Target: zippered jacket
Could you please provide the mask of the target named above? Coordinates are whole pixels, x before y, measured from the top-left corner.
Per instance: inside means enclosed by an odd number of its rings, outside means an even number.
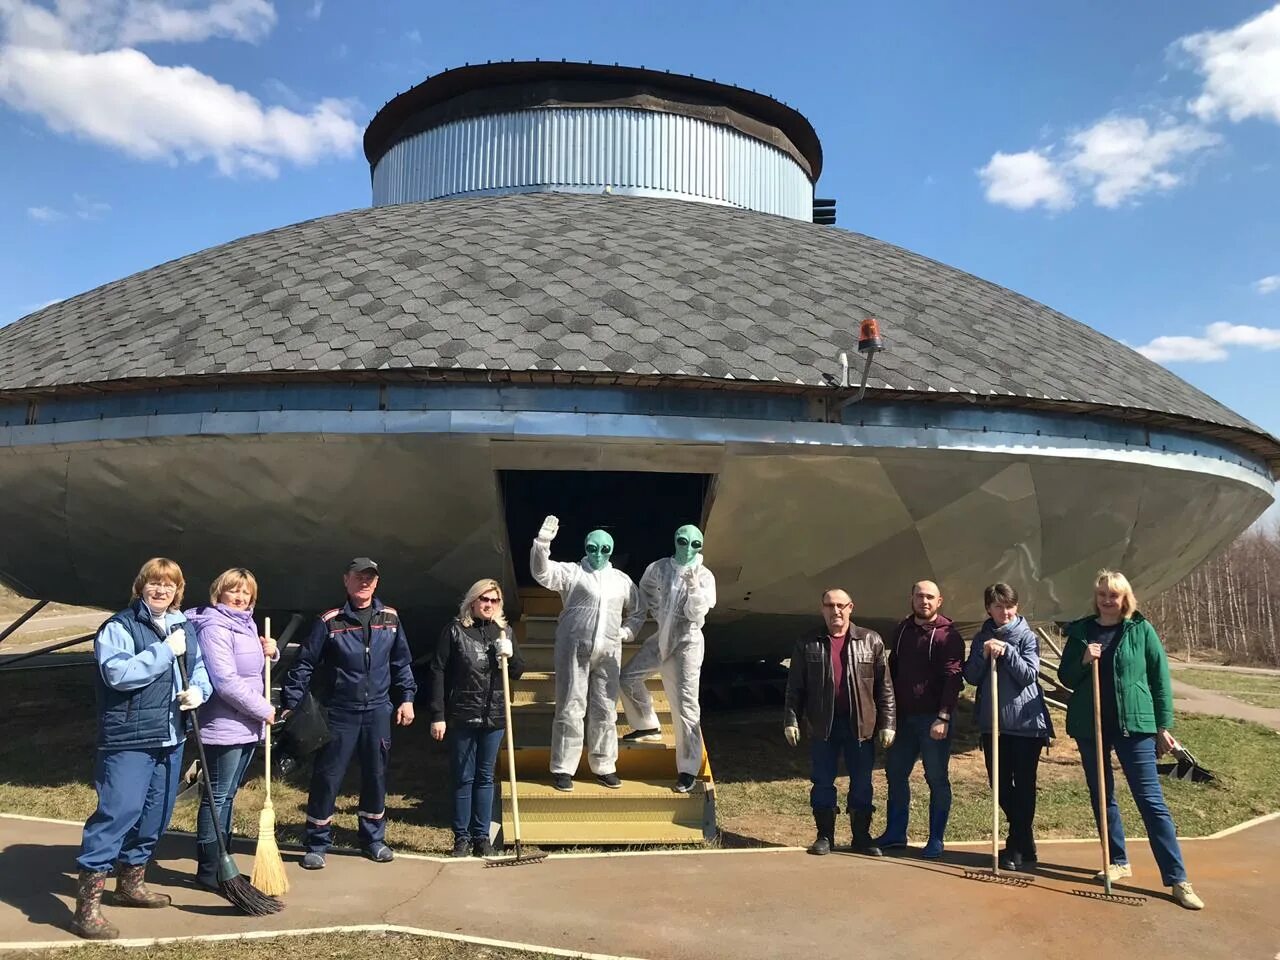
[[[858,740],[868,740],[880,729],[896,730],[896,714],[893,684],[889,681],[884,643],[879,633],[851,624],[844,648],[845,676],[849,678],[849,716],[855,720]],[[818,740],[828,740],[834,716],[836,692],[832,663],[830,638],[824,633],[797,641],[792,651],[785,700],[784,726],[798,726],[800,719],[806,720],[812,737]]]
[[[478,729],[505,729],[505,709],[500,666],[495,651],[495,643],[503,631],[495,622],[475,618],[471,626],[464,626],[456,616],[442,631],[430,662],[430,694],[429,711],[431,721]],[[508,628],[507,635],[511,642],[513,653],[508,663],[508,678],[513,683],[523,675],[524,662],[513,632]]]
[[[352,609],[349,600],[341,607],[328,610],[318,618],[281,686],[282,709],[294,710],[314,683],[313,694],[332,709],[357,712],[414,701],[417,687],[411,668],[412,659],[407,639],[395,608],[385,605],[376,597],[372,600],[374,611],[366,646],[363,628]]]
[[[1023,617],[1019,616],[998,628],[991,619],[987,620],[974,637],[964,671],[965,680],[977,688],[975,698],[975,716],[983,733],[991,733],[991,710],[989,696],[990,666],[983,649],[987,640],[996,639],[1005,643],[1004,653],[996,659],[999,724],[999,734],[1043,738],[1052,737],[1052,726],[1038,679],[1040,660],[1038,638]]]
[[[1173,726],[1173,701],[1167,656],[1154,627],[1139,612],[1124,620],[1114,659],[1115,685],[1118,718],[1122,735],[1153,734]],[[1072,622],[1066,629],[1067,640],[1058,673],[1061,682],[1073,690],[1067,713],[1067,734],[1079,740],[1094,737],[1092,667],[1082,663],[1089,623],[1098,619],[1095,615]]]

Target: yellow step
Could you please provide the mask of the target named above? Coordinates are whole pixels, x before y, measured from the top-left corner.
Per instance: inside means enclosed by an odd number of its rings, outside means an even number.
[[[696,783],[690,794],[680,794],[673,789],[673,778],[624,779],[621,789],[613,790],[597,784],[589,774],[580,775],[571,793],[556,792],[546,774],[542,778],[522,780],[518,784],[522,840],[534,843],[563,844],[601,843],[614,844],[656,843],[701,843],[706,837],[708,822],[714,824],[714,791],[709,781]],[[502,788],[504,837],[514,836],[510,818],[510,783],[505,781]]]

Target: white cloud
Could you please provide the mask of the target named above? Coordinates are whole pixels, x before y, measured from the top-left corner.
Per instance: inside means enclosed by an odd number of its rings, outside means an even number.
[[[405,39],[414,44],[420,44],[422,41],[422,37],[420,31],[415,28],[405,33]]]
[[[1177,165],[1221,141],[1217,134],[1197,124],[1164,122],[1153,127],[1145,118],[1130,116],[1111,116],[1070,135],[1062,146],[1011,154],[996,152],[989,163],[979,171],[986,187],[986,200],[1022,211],[1040,205],[1049,210],[1064,210],[1074,205],[1077,193],[1088,190],[1096,207],[1115,208],[1153,191],[1167,191],[1181,184],[1185,177]]]
[[[72,194],[77,218],[84,220],[99,220],[112,210],[111,205],[105,202],[96,200],[81,194]]]
[[[1041,205],[1050,210],[1063,210],[1071,207],[1074,203],[1073,192],[1058,166],[1040,151],[1030,150],[1014,154],[996,152],[979,173],[985,185],[985,196],[988,201],[1021,210]]]
[[[1221,138],[1205,128],[1191,124],[1180,124],[1153,129],[1144,118],[1132,117],[1109,117],[1070,137],[1069,142],[1074,152],[1066,162],[1073,174],[1092,189],[1094,204],[1107,208],[1113,208],[1152,190],[1169,190],[1182,182],[1182,176],[1171,168],[1176,161],[1219,143]]]
[[[214,0],[200,5],[152,0],[57,0],[52,11],[22,0],[0,0],[0,26],[5,32],[0,48],[0,102],[42,117],[51,129],[104,145],[145,160],[197,162],[208,159],[224,174],[276,175],[281,161],[307,165],[330,155],[351,153],[360,141],[360,129],[352,119],[353,103],[329,97],[310,107],[267,106],[254,97],[189,66],[163,66],[126,43],[146,40],[191,41],[217,36],[244,41],[260,40],[275,22],[275,10],[267,0]],[[96,215],[91,209],[76,215]]]
[[[1215,362],[1225,360],[1229,357],[1228,347],[1246,347],[1267,351],[1280,349],[1280,329],[1265,328],[1222,322],[1216,322],[1206,327],[1203,336],[1158,336],[1147,344],[1137,347],[1137,351],[1152,360],[1163,364],[1185,362]]]
[[[307,12],[307,18],[314,20],[318,20],[322,14],[324,6],[324,0],[314,0]]]
[[[49,223],[59,221],[66,218],[66,214],[58,209],[46,206],[35,206],[27,208],[28,217],[33,220],[40,223]]]
[[[1207,336],[1216,343],[1227,345],[1252,347],[1267,351],[1280,349],[1280,329],[1263,328],[1246,325],[1231,324],[1224,322],[1215,322],[1206,329]]]
[[[214,0],[204,9],[181,7],[159,0],[130,0],[119,28],[118,41],[125,46],[150,42],[198,42],[214,37],[223,37],[255,44],[269,34],[276,22],[276,12],[269,0]]]
[[[1175,46],[1191,56],[1195,68],[1204,78],[1203,88],[1198,96],[1188,104],[1188,109],[1203,121],[1225,114],[1231,121],[1238,122],[1250,118],[1260,118],[1280,122],[1280,3],[1270,9],[1230,29],[1219,31],[1206,31],[1182,38]]]
[[[1207,339],[1187,336],[1161,336],[1155,338],[1147,344],[1136,348],[1139,353],[1158,363],[1185,362],[1211,362],[1225,360],[1229,354],[1223,347]]]
[[[1255,281],[1254,286],[1256,292],[1262,295],[1266,295],[1280,290],[1280,274],[1267,276]]]

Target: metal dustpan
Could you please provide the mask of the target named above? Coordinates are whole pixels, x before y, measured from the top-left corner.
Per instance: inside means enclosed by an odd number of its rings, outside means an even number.
[[[1170,753],[1174,759],[1173,763],[1163,763],[1156,765],[1159,774],[1182,780],[1188,780],[1194,783],[1210,783],[1215,781],[1216,777],[1212,772],[1201,766],[1195,756],[1179,742],[1175,740],[1174,745]]]

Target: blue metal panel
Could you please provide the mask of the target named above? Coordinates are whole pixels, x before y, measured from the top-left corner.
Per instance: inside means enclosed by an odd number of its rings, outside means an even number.
[[[783,151],[728,127],[685,116],[634,109],[548,107],[458,120],[401,140],[384,155],[373,172],[374,206],[466,195],[486,195],[542,191],[601,192],[606,188],[621,194],[676,197],[744,208],[808,221],[812,216],[813,187],[803,169]]]

